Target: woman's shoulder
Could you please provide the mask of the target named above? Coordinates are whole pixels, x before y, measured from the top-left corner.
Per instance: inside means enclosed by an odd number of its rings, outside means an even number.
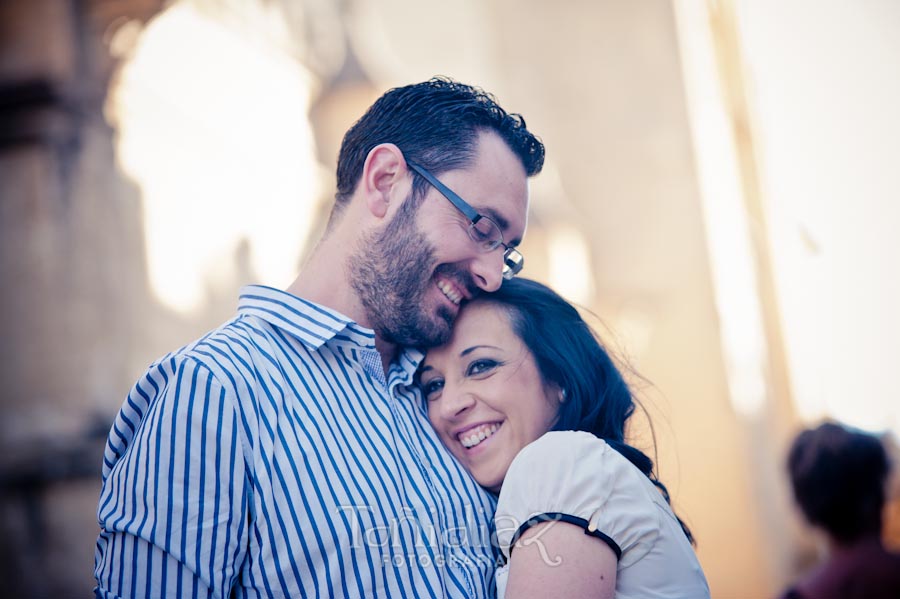
[[[497,508],[496,524],[502,547],[512,540],[512,535],[503,535],[503,528],[508,527],[513,531],[532,520],[536,515],[557,517],[564,514],[569,522],[577,522],[603,533],[621,549],[617,553],[639,540],[651,543],[659,526],[660,514],[649,499],[645,488],[644,475],[625,458],[603,440],[587,432],[555,431],[545,434],[521,450],[512,463],[502,486]]]
[[[573,474],[572,469],[582,470],[590,473],[592,477],[613,478],[629,478],[632,469],[636,474],[641,474],[628,460],[603,440],[588,432],[580,431],[550,431],[524,447],[512,461],[507,477],[524,476],[531,478],[538,476],[545,478],[570,478]]]
[[[580,455],[586,453],[596,453],[601,456],[609,447],[603,440],[590,433],[582,431],[550,431],[524,447],[516,457],[525,460],[532,460],[544,456],[551,456],[564,457],[570,455]]]
[[[526,506],[532,510],[555,511],[586,517],[598,508],[609,504],[611,498],[616,498],[614,505],[630,505],[633,510],[635,501],[646,505],[646,487],[652,483],[633,464],[603,440],[590,433],[581,431],[551,431],[524,447],[512,461],[501,489],[498,510],[502,511],[508,506],[517,506],[520,513]]]

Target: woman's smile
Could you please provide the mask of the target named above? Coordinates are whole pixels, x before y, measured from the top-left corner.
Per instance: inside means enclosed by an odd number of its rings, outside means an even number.
[[[498,421],[493,423],[476,425],[468,428],[456,436],[462,445],[468,449],[472,449],[480,445],[495,434],[501,425]]]
[[[506,312],[488,301],[475,301],[463,310],[456,322],[451,339],[446,345],[429,351],[419,376],[419,382],[427,401],[429,419],[444,444],[481,485],[495,492],[499,490],[510,464],[519,451],[551,428],[557,414],[559,392],[544,383],[532,355],[514,332]]]

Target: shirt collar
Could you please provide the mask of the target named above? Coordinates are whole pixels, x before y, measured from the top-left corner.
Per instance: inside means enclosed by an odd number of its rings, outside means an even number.
[[[334,310],[313,302],[303,299],[284,291],[261,285],[251,285],[241,288],[238,311],[242,315],[253,315],[287,332],[297,338],[312,351],[316,351],[323,345],[332,340],[338,343],[348,343],[362,349],[376,352],[374,331],[359,325],[348,317]],[[387,378],[390,387],[400,384],[406,386],[412,385],[415,373],[425,354],[419,349],[405,347],[390,365]]]
[[[242,315],[253,315],[275,326],[296,337],[310,349],[315,351],[332,339],[347,341],[362,347],[374,349],[375,334],[372,330],[362,327],[341,313],[316,303],[303,299],[284,291],[264,286],[252,285],[241,288],[238,311]]]
[[[400,353],[398,357],[391,363],[388,374],[388,380],[392,386],[397,383],[409,387],[413,382],[414,376],[425,355],[422,351],[414,348],[405,348]]]

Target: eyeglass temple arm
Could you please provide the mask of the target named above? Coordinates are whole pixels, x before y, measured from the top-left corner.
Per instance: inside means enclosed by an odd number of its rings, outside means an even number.
[[[407,159],[407,164],[410,168],[423,177],[444,196],[474,224],[478,222],[482,217],[477,211],[454,192],[447,187],[422,167]]]

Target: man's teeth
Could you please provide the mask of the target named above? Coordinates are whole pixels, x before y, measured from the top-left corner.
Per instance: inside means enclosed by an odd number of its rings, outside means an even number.
[[[452,285],[444,281],[438,281],[437,285],[444,294],[448,299],[455,304],[459,305],[462,297],[458,292],[456,292]]]
[[[471,448],[479,444],[486,439],[491,436],[500,428],[500,424],[494,423],[495,424],[483,425],[470,431],[466,431],[465,436],[460,435],[459,440],[466,448]]]

